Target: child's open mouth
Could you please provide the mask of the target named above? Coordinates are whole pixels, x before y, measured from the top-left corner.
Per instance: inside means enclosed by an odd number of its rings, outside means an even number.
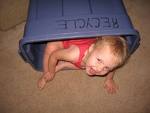
[[[90,66],[89,72],[91,75],[95,75],[96,73],[96,71],[91,67]]]

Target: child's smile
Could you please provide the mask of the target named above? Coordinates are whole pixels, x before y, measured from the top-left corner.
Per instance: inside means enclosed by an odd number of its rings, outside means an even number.
[[[89,67],[89,75],[96,75],[97,71],[96,73],[96,70],[91,67]]]

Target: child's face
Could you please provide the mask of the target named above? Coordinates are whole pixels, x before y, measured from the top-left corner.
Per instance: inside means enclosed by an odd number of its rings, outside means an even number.
[[[89,75],[104,75],[113,70],[117,65],[117,61],[116,57],[112,54],[112,52],[109,47],[110,46],[105,46],[100,49],[98,50],[93,50],[87,60],[86,65],[86,73]]]

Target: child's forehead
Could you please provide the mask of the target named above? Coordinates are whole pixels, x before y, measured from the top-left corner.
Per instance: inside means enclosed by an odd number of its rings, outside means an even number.
[[[96,46],[94,50],[99,53],[99,52],[103,52],[107,51],[108,53],[108,50],[111,54],[112,50],[109,45],[105,44],[100,44],[102,45],[98,45],[97,48]]]

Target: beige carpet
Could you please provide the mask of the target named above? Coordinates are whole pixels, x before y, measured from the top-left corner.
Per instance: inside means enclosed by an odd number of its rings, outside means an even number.
[[[115,79],[120,88],[117,94],[113,95],[107,94],[103,87],[104,78],[98,77],[93,78],[86,76],[83,71],[78,71],[72,70],[59,72],[54,80],[48,84],[46,88],[42,92],[37,88],[36,83],[41,74],[40,72],[36,72],[31,66],[23,61],[18,54],[18,42],[23,35],[24,23],[21,24],[8,31],[0,32],[0,113],[150,113],[150,40],[149,36],[150,32],[150,0],[124,0],[130,16],[135,26],[140,32],[142,38],[140,47],[138,49],[132,56],[128,63],[116,73]]]

